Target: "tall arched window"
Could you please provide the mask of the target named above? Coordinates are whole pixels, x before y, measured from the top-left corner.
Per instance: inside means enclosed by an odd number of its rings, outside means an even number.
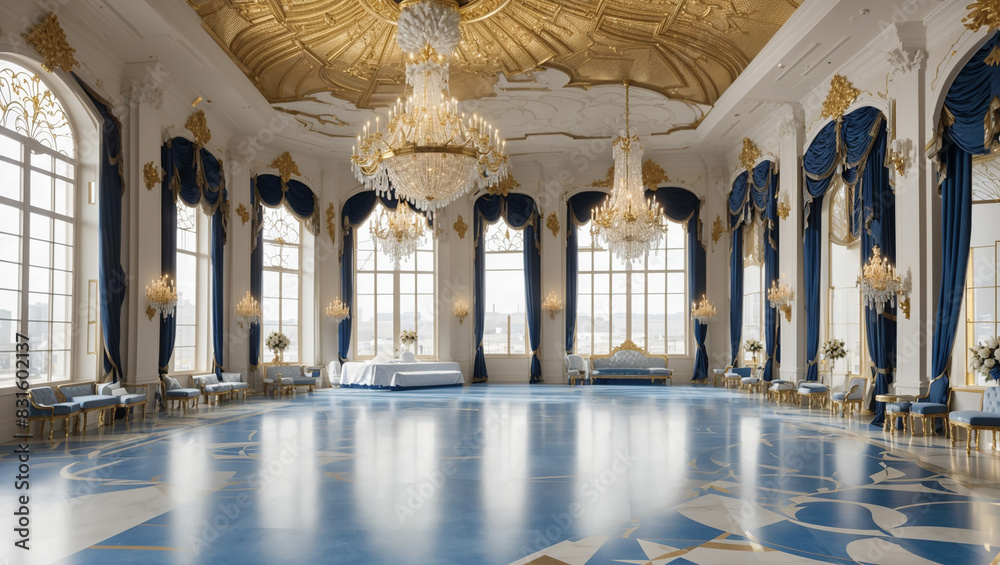
[[[263,231],[262,336],[263,340],[273,331],[279,331],[289,337],[290,344],[283,354],[284,362],[302,362],[300,347],[302,343],[301,321],[302,257],[302,222],[283,207],[275,208],[263,207]]]
[[[72,330],[74,305],[75,184],[77,164],[74,137],[67,114],[54,93],[37,74],[13,62],[0,60],[0,353],[13,353],[16,332],[28,336],[30,345],[29,372],[33,383],[70,379],[72,372]],[[0,387],[13,383],[15,371],[12,355],[0,355]]]
[[[973,157],[972,186],[972,230],[970,244],[969,272],[966,281],[966,306],[967,310],[966,341],[969,347],[994,338],[1000,334],[1000,226],[995,219],[1000,216],[1000,164],[994,152],[988,155]],[[966,362],[966,384],[985,384],[985,375],[969,370]]]
[[[418,338],[414,352],[420,358],[436,358],[435,277],[436,247],[432,230],[427,230],[414,255],[400,262],[399,270],[395,269],[392,259],[381,251],[371,233],[371,229],[385,208],[379,203],[365,222],[355,230],[355,304],[353,314],[355,329],[353,336],[357,359],[371,358],[381,353],[393,354],[401,346],[399,335],[402,330],[417,330]]]
[[[664,219],[668,231],[656,250],[627,270],[605,250],[599,247],[591,235],[589,222],[578,228],[579,255],[577,332],[576,351],[582,355],[610,353],[610,349],[629,339],[652,354],[683,355],[687,353],[688,304],[687,277],[687,238],[684,226]]]
[[[743,230],[744,242],[744,271],[743,330],[741,347],[744,347],[743,358],[745,363],[754,363],[754,354],[745,350],[746,341],[752,339],[763,344],[765,339],[763,332],[764,322],[765,295],[766,291],[764,279],[764,237],[763,222],[759,219],[745,226]],[[760,363],[762,353],[756,353],[756,362]]]
[[[862,324],[863,310],[856,282],[861,269],[860,242],[851,229],[852,202],[848,188],[839,180],[834,180],[837,185],[832,188],[829,206],[829,278],[827,328],[826,339],[839,339],[844,341],[847,354],[846,360],[837,360],[835,369],[839,375],[843,370],[850,374],[860,374],[863,360],[866,354]],[[825,363],[824,368],[829,371],[829,365]],[[834,382],[836,386],[842,383]]]
[[[177,238],[176,279],[178,298],[176,313],[176,331],[175,344],[171,361],[171,372],[191,372],[209,370],[208,363],[211,350],[209,304],[211,298],[207,282],[209,274],[209,254],[208,217],[197,208],[185,205],[181,199],[177,202]]]
[[[524,289],[524,240],[522,231],[510,228],[501,217],[496,223],[487,226],[485,232],[485,316],[483,346],[485,355],[524,356],[528,351],[528,339],[525,294]]]

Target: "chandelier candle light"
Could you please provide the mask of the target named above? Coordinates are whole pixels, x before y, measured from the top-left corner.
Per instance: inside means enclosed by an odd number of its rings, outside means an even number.
[[[614,179],[611,195],[603,205],[593,211],[592,224],[592,233],[600,243],[628,266],[633,262],[645,257],[656,247],[666,230],[666,226],[662,221],[662,210],[659,204],[645,198],[642,177],[642,146],[638,137],[630,133],[629,83],[625,81],[625,130],[613,141]]]
[[[169,317],[173,315],[178,301],[178,296],[175,282],[169,280],[169,275],[162,275],[160,279],[152,281],[152,286],[146,286],[146,295],[151,309],[165,317]]]
[[[333,318],[336,322],[349,317],[349,308],[343,303],[339,297],[338,297],[327,306],[325,312],[327,316]]]
[[[453,314],[458,318],[460,325],[463,324],[464,320],[469,314],[468,306],[464,303],[458,300],[454,305],[453,310]]]
[[[399,270],[401,260],[408,258],[414,254],[425,234],[425,220],[421,215],[414,212],[406,203],[401,201],[391,213],[384,207],[377,220],[371,227],[371,233],[377,244],[382,246],[383,252],[393,261],[395,270]]]
[[[243,298],[236,304],[236,319],[240,327],[244,327],[244,324],[250,325],[255,324],[259,324],[261,320],[261,309],[258,301],[252,297],[249,289]]]
[[[716,309],[707,299],[704,294],[699,304],[692,303],[692,316],[699,324],[706,325],[716,317]]]
[[[872,255],[868,263],[864,265],[862,275],[858,277],[856,285],[860,288],[866,308],[874,309],[879,315],[883,314],[887,302],[890,307],[895,306],[896,297],[903,294],[904,286],[902,279],[897,274],[894,266],[890,263],[888,258],[881,255],[881,249],[875,245],[872,249]]]
[[[780,284],[775,279],[768,291],[767,296],[770,306],[773,308],[781,310],[784,314],[786,321],[791,321],[792,309],[792,305],[794,298],[794,291],[785,283]]]
[[[367,123],[352,153],[352,164],[358,180],[368,189],[387,195],[394,190],[398,199],[407,201],[430,214],[469,192],[494,186],[506,178],[509,172],[509,159],[499,132],[477,115],[468,118],[459,113],[457,100],[449,97],[449,59],[460,41],[458,2],[454,0],[409,0],[403,2],[397,28],[397,44],[410,59],[406,66],[406,81],[410,94],[406,101],[398,100],[391,110],[384,131],[378,117],[373,131]]]
[[[541,306],[542,310],[548,314],[551,320],[554,320],[556,315],[563,309],[563,305],[554,291],[548,294]]]

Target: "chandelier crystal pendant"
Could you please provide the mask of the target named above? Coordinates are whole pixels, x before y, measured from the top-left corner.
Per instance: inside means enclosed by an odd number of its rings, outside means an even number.
[[[401,50],[410,56],[406,68],[406,80],[410,93],[405,101],[399,100],[391,110],[384,131],[377,117],[374,130],[367,123],[352,153],[352,166],[360,183],[383,196],[395,190],[395,196],[430,214],[469,192],[494,186],[506,178],[509,172],[509,159],[499,132],[477,115],[468,118],[459,113],[457,100],[449,97],[449,59],[460,40],[458,3],[454,0],[412,0],[403,2],[397,28],[397,42]]]
[[[248,290],[243,298],[237,303],[235,310],[235,317],[241,329],[245,325],[260,324],[262,311],[259,302],[253,298],[249,290]]]
[[[647,256],[650,251],[655,249],[666,231],[666,226],[662,220],[663,213],[659,204],[650,199],[645,199],[642,177],[642,146],[638,137],[630,133],[629,83],[625,82],[625,130],[613,141],[614,179],[611,195],[603,205],[593,211],[591,231],[600,244],[628,265]]]
[[[862,275],[858,277],[856,284],[860,289],[866,308],[874,309],[878,315],[883,315],[887,303],[894,307],[897,295],[904,294],[904,283],[887,257],[883,257],[879,246],[873,246],[872,255],[868,263],[863,266]]]
[[[400,269],[400,262],[414,254],[425,234],[425,220],[421,215],[416,213],[404,202],[400,201],[396,208],[391,212],[383,208],[376,222],[371,225],[371,233],[377,245],[382,247],[382,251],[393,261],[395,270]]]
[[[149,308],[165,317],[169,317],[173,315],[178,301],[178,296],[175,282],[170,280],[168,275],[162,275],[160,279],[152,281],[152,286],[146,286],[146,292]]]

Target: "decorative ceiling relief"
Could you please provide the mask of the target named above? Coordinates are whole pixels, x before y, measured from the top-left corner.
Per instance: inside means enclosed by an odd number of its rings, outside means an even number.
[[[492,96],[500,74],[510,78],[541,67],[557,68],[569,75],[569,86],[587,88],[602,84],[619,84],[624,80],[675,100],[713,105],[800,4],[802,0],[728,0],[720,3],[695,0],[465,0],[459,2],[463,36],[451,64],[452,94],[463,100]],[[387,106],[403,94],[403,58],[394,36],[400,6],[393,0],[322,0],[298,3],[251,0],[188,0],[209,32],[271,103],[310,99],[315,93],[328,92],[361,108]]]

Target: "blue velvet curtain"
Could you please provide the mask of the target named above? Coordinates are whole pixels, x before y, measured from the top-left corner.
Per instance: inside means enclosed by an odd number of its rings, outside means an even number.
[[[365,191],[354,195],[347,200],[342,209],[342,234],[340,253],[341,299],[353,315],[354,281],[353,277],[355,266],[354,239],[354,229],[364,223],[369,217],[379,202],[389,210],[394,210],[399,202],[392,196],[380,196],[374,191]],[[352,321],[350,316],[341,321],[338,330],[338,354],[341,362],[347,362],[351,343]],[[413,207],[414,212],[427,215],[422,211]],[[428,218],[428,225],[433,225],[432,219]]]
[[[679,187],[663,187],[653,191],[646,191],[647,198],[654,198],[661,206],[666,216],[673,221],[686,224],[688,255],[688,285],[692,300],[699,300],[706,292],[707,285],[706,272],[707,259],[705,246],[700,237],[701,230],[700,213],[701,202],[700,198],[687,189]],[[708,378],[708,358],[705,343],[707,336],[707,325],[694,321],[694,335],[696,346],[696,353],[692,380],[703,380]]]
[[[930,402],[947,403],[950,385],[950,369],[955,338],[962,318],[962,303],[967,275],[971,236],[971,189],[972,155],[988,154],[998,143],[997,123],[992,105],[1000,94],[1000,68],[985,62],[994,50],[1000,48],[1000,34],[994,34],[976,53],[957,76],[946,96],[941,138],[942,148],[936,153],[942,169],[939,179],[942,202],[942,269],[932,348],[932,368],[934,375],[944,377],[932,383],[928,398]]]
[[[488,382],[483,343],[485,316],[485,248],[484,236],[486,225],[503,218],[510,227],[523,230],[526,310],[531,352],[530,373],[530,383],[541,383],[541,369],[538,354],[540,343],[541,301],[540,278],[540,249],[539,214],[537,206],[531,197],[523,194],[510,194],[506,196],[496,195],[484,195],[477,199],[474,208],[474,301],[476,348],[473,382]]]
[[[593,209],[601,205],[608,197],[607,193],[595,191],[588,191],[575,194],[567,200],[566,245],[566,301],[565,305],[566,323],[565,332],[566,340],[565,349],[567,354],[572,353],[575,346],[578,303],[579,246],[578,239],[578,228],[591,220]]]
[[[223,368],[224,334],[224,312],[225,306],[223,272],[224,260],[224,251],[228,230],[228,197],[221,163],[205,148],[184,138],[177,137],[165,143],[161,149],[161,165],[164,171],[161,213],[161,272],[176,280],[176,206],[178,197],[188,206],[199,206],[211,219],[211,239],[213,347],[214,351],[213,370],[218,374]],[[159,368],[161,373],[166,373],[173,350],[176,334],[176,316],[160,317]]]
[[[85,91],[103,120],[101,130],[98,198],[99,212],[99,280],[100,310],[103,345],[103,367],[106,374],[111,374],[114,383],[124,379],[124,367],[121,349],[121,314],[127,287],[126,275],[121,266],[122,208],[121,204],[124,191],[124,183],[121,129],[120,123],[112,116],[106,104],[78,77],[74,74],[75,79]]]
[[[252,210],[250,293],[260,303],[262,303],[263,251],[263,206],[275,208],[283,205],[293,216],[302,221],[305,228],[315,235],[319,234],[319,199],[309,187],[300,181],[293,179],[284,182],[280,176],[272,174],[258,174],[251,178],[251,204]],[[249,362],[252,369],[259,365],[262,343],[260,324],[250,325],[249,334],[250,343],[249,352]]]
[[[738,217],[730,216],[730,225],[731,242],[730,249],[730,300],[729,305],[730,327],[731,364],[734,368],[739,366],[739,354],[742,338],[742,320],[744,273],[743,238],[742,232],[743,228],[742,222]]]

